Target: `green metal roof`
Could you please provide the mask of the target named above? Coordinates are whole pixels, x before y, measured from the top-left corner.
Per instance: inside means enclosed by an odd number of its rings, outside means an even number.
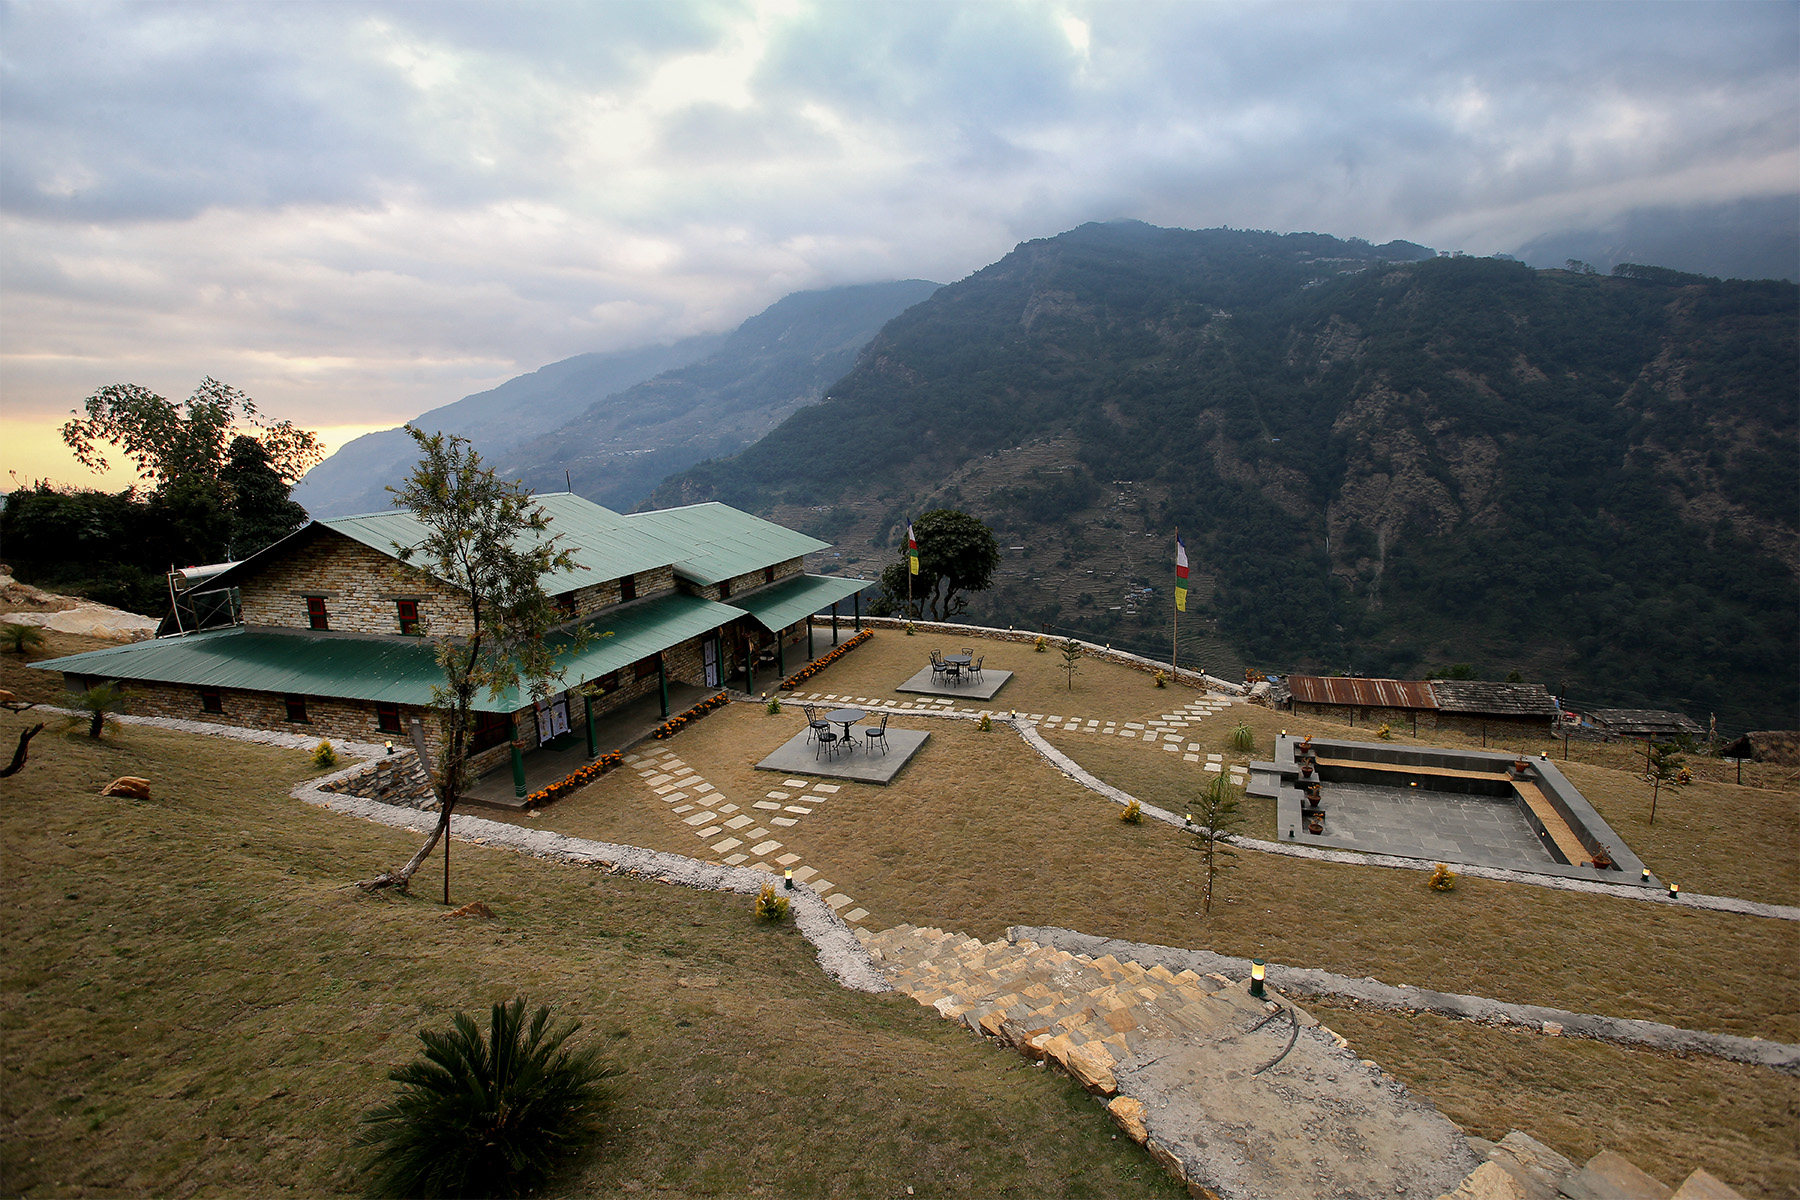
[[[800,574],[749,594],[732,596],[732,606],[745,610],[770,631],[779,631],[843,599],[874,585],[877,581]]]
[[[230,629],[129,644],[32,664],[38,668],[108,678],[420,705],[430,705],[432,686],[443,679],[429,640],[237,627]],[[604,613],[586,623],[595,636],[580,655],[558,654],[565,688],[582,684],[744,616],[744,610],[692,596],[669,594]],[[484,711],[515,711],[529,703],[524,691],[516,688],[495,699],[481,693],[475,704]],[[567,634],[552,637],[553,643],[566,648]]]
[[[656,531],[573,493],[536,494],[533,498],[550,518],[549,534],[560,536],[560,545],[572,553],[576,569],[548,574],[540,580],[546,592],[552,594],[669,565],[691,552],[687,546],[660,537]],[[393,555],[395,545],[412,546],[420,544],[426,536],[425,528],[408,510],[397,510],[332,519],[320,523],[385,554]]]
[[[677,508],[632,514],[625,518],[678,549],[672,560],[678,577],[707,586],[830,547],[830,544],[717,502],[708,502]]]

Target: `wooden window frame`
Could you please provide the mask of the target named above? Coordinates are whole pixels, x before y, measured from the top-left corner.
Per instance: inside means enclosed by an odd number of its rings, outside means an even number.
[[[554,599],[560,616],[565,620],[573,620],[577,615],[577,608],[576,595],[574,590],[556,595]]]
[[[765,584],[771,584],[775,581],[776,575],[776,567],[772,565],[764,568],[764,580]]]
[[[202,713],[217,714],[223,714],[222,693],[219,688],[198,688],[201,709]]]
[[[306,696],[289,694],[284,696],[285,720],[292,723],[311,724],[307,712]]]
[[[650,678],[654,678],[658,673],[660,662],[660,656],[653,654],[637,661],[633,666],[635,680],[640,681]]]
[[[474,715],[476,719],[475,727],[469,738],[469,756],[474,755],[490,748],[511,742],[512,732],[509,714],[500,714],[477,711]]]
[[[400,633],[407,636],[422,636],[422,623],[419,613],[417,600],[409,599],[396,600],[396,612]]]
[[[722,601],[729,599],[731,594],[731,579],[726,579],[719,582],[719,599]]]
[[[635,575],[625,575],[619,579],[620,603],[636,600],[637,596],[637,590]]]
[[[397,702],[376,702],[375,707],[377,729],[381,732],[401,735],[404,731]]]
[[[317,631],[329,631],[329,616],[325,597],[321,595],[304,596],[310,629]]]

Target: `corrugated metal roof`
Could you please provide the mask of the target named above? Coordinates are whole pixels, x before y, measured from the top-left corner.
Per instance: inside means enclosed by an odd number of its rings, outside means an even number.
[[[1428,710],[1436,708],[1437,704],[1428,685],[1422,682],[1386,679],[1321,677],[1290,675],[1288,681],[1294,701],[1298,703]]]
[[[238,627],[231,629],[107,648],[33,664],[39,668],[110,678],[429,706],[432,687],[443,679],[428,640]],[[670,594],[605,613],[587,623],[595,636],[580,655],[559,654],[565,688],[584,683],[746,615],[743,610],[692,596]],[[475,707],[487,711],[516,711],[529,701],[517,688],[496,698],[480,694]],[[566,648],[567,635],[552,640]]]
[[[540,580],[545,591],[552,594],[669,565],[693,552],[687,544],[662,537],[654,526],[645,526],[573,493],[540,494],[532,497],[550,517],[549,533],[561,537],[560,545],[570,551],[577,566],[573,570],[548,574]],[[395,545],[412,546],[420,544],[426,536],[425,528],[408,510],[399,509],[334,519],[321,523],[385,554],[394,555]]]
[[[1512,715],[1553,717],[1558,711],[1555,702],[1542,684],[1508,683],[1500,682],[1433,680],[1431,686],[1441,711],[1496,715]]]
[[[771,632],[783,629],[837,602],[873,585],[876,581],[800,574],[746,595],[733,595],[731,605],[745,610]]]
[[[677,508],[632,514],[626,518],[680,549],[673,559],[678,577],[707,586],[830,547],[828,543],[714,501]]]

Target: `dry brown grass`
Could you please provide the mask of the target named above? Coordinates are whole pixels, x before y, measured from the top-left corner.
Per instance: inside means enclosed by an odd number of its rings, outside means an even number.
[[[620,1068],[605,1145],[560,1185],[562,1194],[823,1195],[1040,1195],[1045,1180],[1067,1180],[1068,1194],[1178,1196],[1173,1184],[1068,1081],[986,1047],[907,998],[844,992],[819,972],[812,947],[791,929],[756,922],[747,897],[722,896],[536,862],[507,851],[457,847],[454,899],[481,898],[498,919],[450,919],[436,903],[432,866],[419,897],[369,897],[349,882],[409,853],[416,836],[322,812],[288,799],[284,790],[311,772],[305,754],[129,728],[113,741],[41,736],[27,770],[0,785],[0,848],[7,870],[0,924],[0,1174],[9,1195],[330,1195],[355,1189],[348,1150],[358,1113],[389,1097],[386,1072],[418,1054],[415,1032],[520,993],[585,1021],[581,1035]],[[153,779],[156,800],[140,803],[96,796],[99,784],[126,769]]]
[[[1578,1039],[1562,1039],[1456,1021],[1430,1014],[1396,1014],[1312,1000],[1307,1006],[1358,1050],[1427,1096],[1466,1131],[1495,1141],[1514,1129],[1524,1130],[1580,1163],[1605,1148],[1624,1153],[1637,1165],[1674,1187],[1697,1167],[1703,1167],[1749,1196],[1777,1198],[1800,1195],[1800,1157],[1795,1154],[1795,1129],[1800,1126],[1800,1080],[1773,1071],[1702,1057],[1684,1057]]]
[[[43,629],[44,641],[23,655],[0,651],[0,687],[13,692],[20,700],[55,704],[60,703],[65,692],[60,672],[32,668],[28,664],[107,647],[118,643],[95,638]]]

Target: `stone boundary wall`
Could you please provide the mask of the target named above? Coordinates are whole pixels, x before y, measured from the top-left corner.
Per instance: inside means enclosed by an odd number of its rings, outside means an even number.
[[[1371,978],[1356,979],[1319,970],[1268,963],[1266,968],[1269,985],[1286,994],[1342,996],[1375,1007],[1401,1011],[1425,1012],[1501,1026],[1514,1025],[1553,1036],[1572,1036],[1681,1053],[1702,1053],[1800,1076],[1800,1045],[1691,1030],[1656,1022],[1576,1013],[1542,1006],[1515,1004],[1482,997],[1385,984]],[[1073,953],[1099,957],[1107,954],[1148,967],[1159,964],[1176,973],[1186,968],[1202,975],[1217,972],[1245,978],[1250,971],[1250,960],[1205,951],[1130,942],[1051,927],[1009,926],[1006,936],[1012,942],[1028,941]]]
[[[1068,639],[1029,630],[1005,629],[942,622],[910,621],[900,618],[872,617],[865,615],[860,620],[865,628],[903,629],[910,623],[918,634],[947,637],[980,636],[986,640],[1033,644],[1041,636],[1053,645]],[[1074,638],[1082,648],[1084,656],[1129,667],[1149,673],[1172,670],[1168,663]],[[1244,685],[1181,667],[1171,672],[1170,682],[1185,686],[1223,691],[1236,697],[1246,696]],[[811,619],[813,626],[830,627],[832,619],[815,614]],[[839,616],[840,625],[853,622],[851,618]]]
[[[336,794],[350,795],[417,811],[438,812],[440,808],[428,773],[414,750],[407,748],[375,759],[346,776],[340,775],[321,785],[322,790]]]

